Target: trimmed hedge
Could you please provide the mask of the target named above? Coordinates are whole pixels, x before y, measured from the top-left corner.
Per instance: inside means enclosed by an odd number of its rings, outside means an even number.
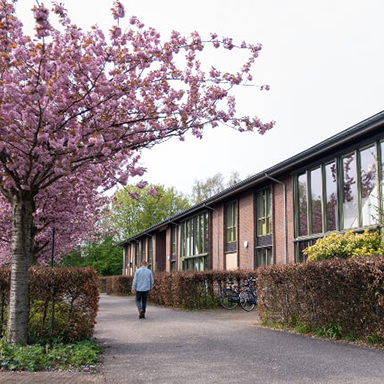
[[[71,268],[63,267],[57,268],[35,267],[29,269],[29,289],[30,293],[29,328],[30,338],[47,339],[59,337],[67,341],[74,341],[92,337],[97,316],[99,293],[99,283],[96,270],[91,267],[79,268]],[[10,267],[2,267],[0,271],[0,298],[1,302],[0,331],[1,336],[6,331],[8,307],[9,303]]]
[[[374,335],[384,339],[384,256],[370,258],[364,257],[345,260],[341,259],[326,260],[319,262],[311,262],[304,264],[277,265],[258,268],[258,276],[259,314],[263,320],[290,326],[298,322],[304,324],[313,330],[332,325],[340,325],[342,336],[352,336],[365,337]]]
[[[131,293],[131,289],[133,278],[133,276],[110,276],[103,278],[106,280],[105,287],[105,292],[109,295],[127,295]]]
[[[195,272],[191,271],[187,272],[162,273],[156,275],[154,287],[150,294],[150,300],[158,304],[178,308],[183,308],[194,309],[208,307],[218,305],[218,298],[222,290],[227,284],[229,280],[239,283],[245,278],[252,274],[255,275],[255,271],[249,271],[240,270],[236,271],[211,271]]]
[[[154,278],[155,282],[149,298],[153,303],[178,308],[200,308],[218,305],[218,298],[220,293],[229,280],[240,283],[242,279],[252,275],[256,275],[255,271],[237,270],[239,271],[218,271],[190,272],[155,273]],[[99,278],[104,280],[106,294],[130,294],[132,284],[133,276],[110,276]]]

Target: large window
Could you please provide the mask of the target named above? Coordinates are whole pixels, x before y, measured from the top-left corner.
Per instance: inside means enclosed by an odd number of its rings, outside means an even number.
[[[257,237],[266,236],[271,234],[271,193],[270,189],[266,189],[261,191],[257,192],[256,197],[256,209],[257,231]]]
[[[310,182],[311,204],[311,233],[323,233],[322,206],[322,176],[320,167],[313,169],[310,173]]]
[[[379,221],[379,211],[382,206],[383,186],[383,174],[382,169],[384,162],[384,142],[376,142],[339,157],[332,161],[320,165],[297,175],[295,179],[295,235],[297,239],[296,248],[296,261],[303,261],[302,251],[309,242],[313,242],[324,233],[337,230],[346,231],[353,229],[376,225]],[[382,187],[380,191],[379,185],[380,179]]]
[[[356,159],[355,154],[352,154],[343,158],[342,157],[343,175],[343,223],[342,228],[351,228],[358,227],[358,218],[357,214],[358,210],[357,202],[358,202],[357,190],[356,167]]]
[[[378,220],[379,195],[377,186],[378,184],[377,161],[376,147],[374,145],[349,155],[343,158],[343,229],[347,229],[377,224]]]
[[[225,209],[226,236],[226,252],[235,251],[237,248],[237,209],[238,211],[237,205],[237,201],[236,201],[226,204]]]
[[[204,212],[188,220],[184,221],[181,225],[181,256],[183,260],[183,269],[203,270],[207,269],[208,238],[208,213]]]
[[[377,200],[378,196],[377,179],[376,154],[375,147],[373,146],[360,151],[361,197],[361,211],[362,225],[364,226],[377,223],[378,219],[378,209]]]

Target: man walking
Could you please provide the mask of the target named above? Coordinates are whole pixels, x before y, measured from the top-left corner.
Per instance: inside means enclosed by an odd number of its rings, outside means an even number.
[[[136,295],[136,304],[139,311],[139,319],[145,319],[146,308],[147,298],[150,290],[152,289],[154,282],[152,271],[147,268],[147,261],[142,261],[139,269],[135,273],[132,285],[132,293]]]

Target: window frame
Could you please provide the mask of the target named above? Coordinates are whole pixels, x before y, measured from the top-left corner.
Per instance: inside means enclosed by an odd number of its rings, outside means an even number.
[[[225,204],[224,213],[224,224],[225,222],[224,228],[225,246],[226,252],[232,252],[237,251],[238,237],[238,203],[237,199],[232,201]]]
[[[181,222],[180,227],[180,257],[182,261],[182,269],[185,270],[208,270],[208,249],[209,227],[209,218],[208,211],[205,210]]]
[[[256,211],[256,237],[263,237],[268,236],[272,234],[272,192],[270,187],[267,187],[256,192],[256,205],[255,203]],[[260,214],[260,206],[259,201],[261,201],[263,208],[263,214]],[[260,225],[261,221],[264,221],[264,223]],[[261,200],[258,199],[261,195]],[[260,227],[261,226],[262,230],[260,231]],[[265,231],[263,230],[265,226]]]
[[[332,231],[346,231],[377,226],[380,221],[380,216],[382,219],[384,204],[383,200],[384,188],[383,172],[384,160],[383,156],[384,144],[384,139],[367,142],[362,145],[337,154],[335,158],[329,158],[323,162],[311,165],[294,173],[294,227],[295,239],[302,241],[307,238],[319,238]],[[374,185],[371,191],[377,189],[376,207],[383,205],[376,216],[376,221],[363,222],[364,214],[366,214],[363,210],[363,197],[362,174],[362,162],[363,151],[372,148],[375,161]],[[345,160],[353,156],[353,174],[355,189],[356,218],[352,219],[357,223],[353,227],[346,226],[345,203]],[[321,198],[322,210],[322,232],[316,234],[312,230],[312,209],[311,172],[317,169],[319,167],[321,172],[322,194]],[[329,213],[327,205],[328,201],[327,167],[332,164],[335,165],[336,191],[335,228],[328,229],[329,221]],[[300,233],[300,193],[299,180],[304,174],[306,178],[306,194],[307,198],[306,205],[306,234]]]

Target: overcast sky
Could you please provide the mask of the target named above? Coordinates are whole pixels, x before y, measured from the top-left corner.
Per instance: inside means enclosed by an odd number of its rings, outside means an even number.
[[[275,120],[277,125],[264,136],[253,133],[240,134],[227,128],[207,129],[202,140],[189,138],[183,143],[177,140],[170,141],[142,154],[142,163],[148,170],[145,179],[150,182],[163,184],[188,194],[195,180],[207,178],[220,171],[227,179],[232,172],[239,172],[242,178],[260,172],[377,113],[384,109],[384,0],[240,0],[236,2],[227,0],[194,0],[189,2],[177,0],[123,0],[128,15],[137,15],[142,22],[159,30],[165,39],[173,29],[186,34],[195,30],[204,35],[214,32],[224,36],[229,36],[240,42],[260,43],[264,46],[254,70],[254,81],[259,84],[270,84],[270,92],[263,92],[248,87],[238,91],[238,111],[240,115],[256,115],[266,121]],[[63,0],[73,21],[85,29],[96,23],[107,28],[112,22],[109,11],[113,0]],[[19,0],[18,10],[25,12],[35,4],[35,0]],[[227,64],[233,69],[242,63],[235,55],[229,55]]]

